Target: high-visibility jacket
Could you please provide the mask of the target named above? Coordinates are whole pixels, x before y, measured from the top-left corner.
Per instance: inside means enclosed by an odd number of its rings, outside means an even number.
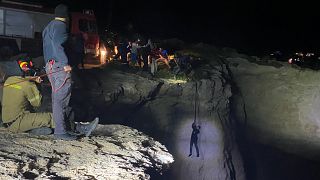
[[[13,121],[17,119],[18,117],[24,113],[26,113],[30,112],[31,108],[30,106],[37,107],[41,106],[41,101],[42,97],[35,83],[27,80],[23,81],[26,79],[18,76],[12,76],[7,79],[4,84],[3,92],[2,105],[2,119],[3,123],[8,123]],[[19,83],[15,83],[17,82],[21,82]]]

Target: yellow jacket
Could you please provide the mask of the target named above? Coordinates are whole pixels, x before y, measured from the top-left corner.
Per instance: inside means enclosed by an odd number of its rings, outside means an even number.
[[[21,115],[21,114],[30,112],[30,105],[34,107],[38,107],[41,105],[41,101],[42,97],[35,83],[27,80],[19,76],[12,76],[7,79],[4,84],[6,86],[6,87],[3,88],[2,109],[2,119],[3,123],[8,123],[13,121]],[[19,82],[21,83],[14,84],[12,83],[17,83],[15,82]],[[11,85],[7,86],[6,85],[11,84],[13,85]],[[19,81],[24,81],[22,82]]]

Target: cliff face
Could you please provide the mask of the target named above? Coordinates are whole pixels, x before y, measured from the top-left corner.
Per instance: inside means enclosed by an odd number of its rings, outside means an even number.
[[[290,65],[284,62],[280,62],[269,60],[262,60],[256,57],[250,57],[230,50],[226,50],[219,53],[220,58],[224,61],[230,74],[232,83],[231,116],[236,126],[237,141],[239,144],[245,167],[247,179],[251,180],[258,179],[262,180],[275,179],[319,179],[320,175],[318,172],[319,166],[319,128],[320,124],[319,117],[319,84],[318,80],[319,72],[308,69],[304,69]]]
[[[246,132],[248,133],[247,137],[260,143],[271,145],[284,151],[310,158],[319,158],[320,138],[319,128],[320,126],[319,111],[320,105],[319,84],[318,80],[319,72],[310,70],[304,70],[293,68],[284,64],[278,67],[267,65],[259,65],[255,63],[251,63],[242,58],[232,58],[226,58],[230,65],[230,70],[233,75],[233,79],[238,89],[238,93],[235,97],[236,107],[235,107],[237,118],[243,124],[245,124]]]
[[[49,136],[34,136],[26,134],[13,134],[8,132],[4,129],[0,129],[0,179],[121,179],[150,179],[150,172],[156,172],[160,173],[167,168],[173,161],[172,155],[168,153],[167,149],[158,142],[138,131],[131,128],[119,125],[99,125],[97,129],[93,132],[93,137],[83,139],[75,141],[68,141],[54,140]]]

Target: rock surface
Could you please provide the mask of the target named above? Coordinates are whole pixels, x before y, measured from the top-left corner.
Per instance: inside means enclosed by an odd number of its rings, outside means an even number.
[[[129,179],[150,179],[150,172],[156,172],[160,173],[167,168],[173,161],[172,155],[168,153],[167,149],[158,142],[136,130],[125,126],[117,125],[99,125],[97,129],[93,132],[93,136],[89,138],[85,138],[75,141],[68,141],[54,140],[49,136],[35,136],[27,134],[12,134],[1,128],[0,133],[0,179]]]
[[[245,124],[246,132],[248,133],[247,137],[260,143],[270,145],[288,152],[298,154],[305,157],[319,159],[320,141],[320,106],[319,81],[317,80],[320,74],[316,71],[304,69],[299,69],[283,64],[277,67],[270,65],[260,65],[250,62],[246,59],[237,57],[230,57],[226,59],[229,63],[230,71],[233,75],[233,79],[238,89],[238,93],[235,97],[236,111],[237,119],[243,124]]]

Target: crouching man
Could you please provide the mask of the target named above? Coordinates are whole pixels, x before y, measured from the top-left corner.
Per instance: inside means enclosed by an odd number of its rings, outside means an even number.
[[[4,84],[3,92],[2,105],[2,116],[3,124],[9,131],[14,132],[30,132],[39,135],[47,135],[52,133],[52,131],[55,127],[55,123],[53,120],[52,113],[35,113],[33,108],[40,107],[41,103],[42,96],[40,92],[37,87],[36,83],[41,83],[42,81],[41,77],[34,76],[36,71],[32,68],[32,62],[27,60],[28,61],[19,60],[19,65],[23,73],[23,76],[12,76],[7,79]],[[96,127],[99,121],[97,118],[89,124],[77,124],[76,128],[81,135],[89,136]],[[69,140],[75,140],[73,139],[66,139]]]
[[[55,126],[52,117],[52,113],[32,113],[34,107],[38,107],[41,105],[41,101],[42,97],[37,87],[36,83],[41,83],[41,77],[31,77],[32,74],[36,72],[28,66],[31,66],[26,62],[21,62],[21,66],[20,66],[23,71],[23,76],[12,76],[7,79],[4,84],[2,102],[2,115],[3,125],[11,131],[14,132],[25,132],[34,129],[43,127],[54,128]]]

